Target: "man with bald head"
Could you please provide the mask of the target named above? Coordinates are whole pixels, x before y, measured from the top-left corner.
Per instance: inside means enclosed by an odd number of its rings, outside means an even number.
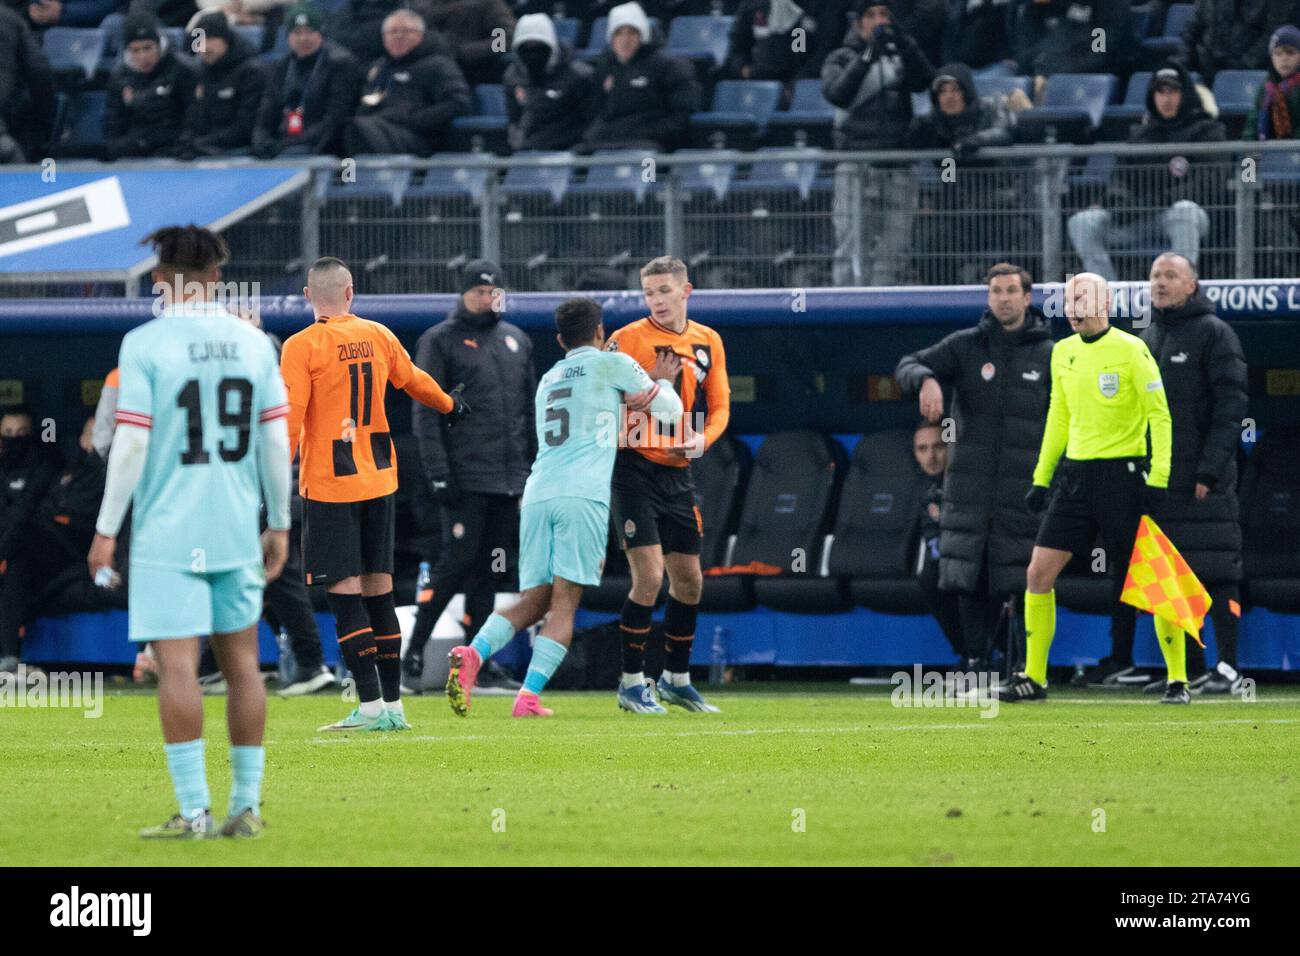
[[[1209,592],[1218,661],[1215,670],[1207,670],[1203,650],[1194,642],[1188,646],[1189,689],[1194,693],[1237,693],[1242,685],[1236,655],[1240,604],[1239,583],[1242,572],[1242,540],[1236,494],[1236,455],[1247,410],[1247,368],[1237,336],[1200,291],[1196,269],[1185,256],[1169,251],[1154,259],[1150,272],[1152,320],[1140,333],[1159,366],[1174,426],[1169,497],[1154,516]]]
[[[1142,339],[1109,325],[1111,296],[1107,281],[1093,272],[1071,276],[1063,290],[1063,311],[1075,334],[1055,344],[1051,360],[1051,396],[1044,435],[1026,503],[1035,514],[1046,510],[1029,563],[1025,599],[1026,668],[996,693],[1005,702],[1046,699],[1048,655],[1055,628],[1055,580],[1074,554],[1089,555],[1100,529],[1117,606],[1141,515],[1154,513],[1164,497],[1169,478],[1171,446],[1171,420],[1158,367]],[[1171,664],[1171,679],[1165,701],[1187,703],[1186,681]],[[1048,502],[1048,492],[1060,464],[1056,494]],[[1180,630],[1176,656],[1181,667],[1184,654]],[[1146,460],[1148,431],[1151,439],[1151,461]],[[1174,651],[1161,643],[1169,662]]]
[[[397,463],[384,408],[388,382],[455,421],[466,411],[456,394],[447,395],[433,378],[413,365],[408,353],[389,328],[351,314],[354,291],[352,276],[343,261],[328,256],[313,263],[304,293],[314,312],[314,324],[287,339],[281,354],[281,370],[288,390],[290,461],[301,450],[299,482],[303,506],[303,559],[306,585],[325,585],[327,601],[334,615],[341,655],[354,677],[359,705],[351,714],[321,731],[384,731],[408,729],[400,697],[400,633],[392,593]]]

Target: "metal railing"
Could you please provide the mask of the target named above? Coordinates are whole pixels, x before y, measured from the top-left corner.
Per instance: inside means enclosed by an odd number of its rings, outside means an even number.
[[[1051,281],[1092,266],[1117,279],[1143,279],[1157,250],[1194,247],[1203,277],[1293,276],[1300,272],[1300,153],[1293,143],[1232,143],[1156,147],[1124,144],[1020,146],[986,150],[961,163],[946,152],[837,152],[801,149],[634,154],[398,157],[324,158],[274,164],[311,168],[310,185],[226,230],[235,258],[225,272],[230,281],[258,281],[270,294],[299,288],[305,264],[322,254],[338,255],[352,264],[366,293],[454,291],[459,268],[471,258],[487,257],[502,263],[511,287],[523,292],[571,289],[581,273],[595,266],[614,266],[635,287],[636,267],[656,255],[672,253],[688,261],[695,284],[709,288],[804,288],[835,285],[899,285],[979,282],[989,264],[1005,258],[1028,267],[1036,280]],[[4,295],[103,295],[104,286],[48,287],[30,284],[2,286]],[[76,164],[75,169],[175,168],[174,164]]]

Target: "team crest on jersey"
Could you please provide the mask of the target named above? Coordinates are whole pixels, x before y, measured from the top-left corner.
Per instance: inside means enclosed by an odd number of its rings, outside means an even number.
[[[511,335],[505,335],[504,341],[507,347],[513,352],[517,352],[519,348],[519,345],[516,339]]]
[[[619,352],[619,341],[612,339],[607,342],[604,350],[611,352]]]
[[[1108,372],[1103,372],[1098,375],[1098,386],[1103,396],[1110,398],[1114,397],[1118,392],[1119,388],[1119,377],[1118,373]]]
[[[985,362],[981,368],[981,377],[986,381],[991,381],[994,377],[996,373],[996,369],[994,364],[990,362]]]
[[[625,538],[633,538],[636,533],[636,527],[635,522],[629,519],[625,521],[623,529]]]

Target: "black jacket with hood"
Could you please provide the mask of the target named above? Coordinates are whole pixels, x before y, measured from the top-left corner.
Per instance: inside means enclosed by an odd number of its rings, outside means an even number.
[[[939,93],[936,82],[931,84],[930,97],[932,108],[927,115],[914,118],[908,132],[907,147],[922,149],[955,149],[962,159],[982,147],[1004,146],[1012,143],[1013,116],[993,98],[979,99],[970,68],[961,63],[949,63],[936,71],[936,79],[949,75],[958,81],[964,95],[965,109],[959,114],[950,117],[939,109]]]
[[[548,30],[541,20],[526,16],[517,23],[513,43],[516,49],[525,42],[539,42],[552,50],[542,72],[535,75],[517,55],[506,68],[503,81],[509,124],[509,144],[513,150],[536,150],[553,151],[568,150],[581,141],[594,115],[597,89],[592,66],[574,58],[572,50],[557,40],[553,26]]]
[[[415,362],[447,391],[464,384],[463,398],[473,411],[452,432],[446,429],[444,416],[416,402],[413,406],[413,430],[417,438],[425,474],[429,481],[449,481],[464,493],[521,495],[537,450],[534,416],[534,400],[537,382],[532,360],[532,344],[527,334],[492,311],[473,315],[459,302],[445,320],[425,331],[418,340]]]
[[[1130,0],[1048,0],[1042,3],[1031,0],[1013,0],[1008,16],[1008,40],[1020,74],[1049,76],[1061,73],[1112,73],[1125,77],[1136,65],[1138,50],[1133,28]],[[1104,30],[1105,44],[1096,43],[1095,30]]]
[[[641,47],[628,63],[621,63],[609,48],[593,63],[597,102],[597,114],[583,141],[585,149],[610,149],[626,145],[652,143],[661,149],[671,150],[684,143],[688,130],[690,114],[698,110],[699,90],[691,62],[662,52],[659,37],[647,27]]]
[[[1198,290],[1182,307],[1152,310],[1152,324],[1139,332],[1159,366],[1174,427],[1168,498],[1154,517],[1205,584],[1226,583],[1240,580],[1242,537],[1238,517],[1236,457],[1248,405],[1247,367],[1238,338],[1230,325],[1215,315],[1213,306]],[[1211,493],[1202,501],[1194,498],[1195,484],[1207,484]]]
[[[403,57],[396,59],[386,55],[376,60],[366,73],[357,116],[378,116],[419,133],[435,144],[455,117],[471,112],[471,92],[463,74],[451,56],[445,44],[437,34],[427,33],[421,43]]]
[[[1031,307],[1021,328],[1007,334],[993,314],[987,310],[975,327],[955,332],[934,345],[901,358],[894,376],[906,394],[916,395],[927,378],[934,376],[950,399],[956,431],[945,472],[941,524],[940,588],[975,592],[987,547],[990,591],[994,594],[1017,593],[1025,588],[1025,575],[1040,521],[1024,505],[1040,449],[1050,396],[1050,358],[1053,344],[1049,322],[1041,311]]]
[[[1266,69],[1269,65],[1269,41],[1272,33],[1277,27],[1295,22],[1300,13],[1293,0],[1197,0],[1193,14],[1182,35],[1183,47],[1181,57],[1188,67],[1201,73],[1207,82],[1212,81],[1216,73],[1224,69]]]
[[[902,149],[913,117],[910,94],[926,89],[934,74],[932,65],[915,41],[896,26],[878,38],[864,39],[855,26],[846,35],[845,44],[828,56],[821,73],[823,94],[827,101],[843,111],[836,132],[836,147],[846,149]]]
[[[209,155],[245,148],[251,149],[253,132],[266,84],[266,74],[251,47],[242,36],[236,35],[224,56],[212,66],[200,64],[192,98],[186,116],[185,130],[180,149],[182,154]]]
[[[195,72],[169,49],[164,49],[154,69],[147,74],[138,73],[124,60],[113,72],[109,82],[103,128],[107,156],[112,159],[127,156],[150,156],[168,153],[176,142],[176,130],[183,127],[196,82]]]

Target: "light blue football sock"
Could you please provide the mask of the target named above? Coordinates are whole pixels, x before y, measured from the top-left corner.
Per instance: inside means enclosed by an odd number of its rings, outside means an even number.
[[[523,690],[539,695],[566,655],[568,648],[549,638],[539,635],[534,641],[533,651],[523,685]]]
[[[206,778],[204,750],[204,742],[202,737],[188,742],[165,744],[164,748],[168,765],[180,811],[186,819],[192,819],[210,807],[210,796]]]
[[[481,660],[485,661],[508,644],[513,638],[516,632],[513,626],[505,617],[494,612],[484,623],[470,645],[479,655]]]
[[[250,808],[256,815],[259,811],[261,782],[263,778],[265,761],[265,748],[261,746],[238,746],[232,745],[230,749],[230,760],[233,782],[229,805],[229,815],[234,815]]]

